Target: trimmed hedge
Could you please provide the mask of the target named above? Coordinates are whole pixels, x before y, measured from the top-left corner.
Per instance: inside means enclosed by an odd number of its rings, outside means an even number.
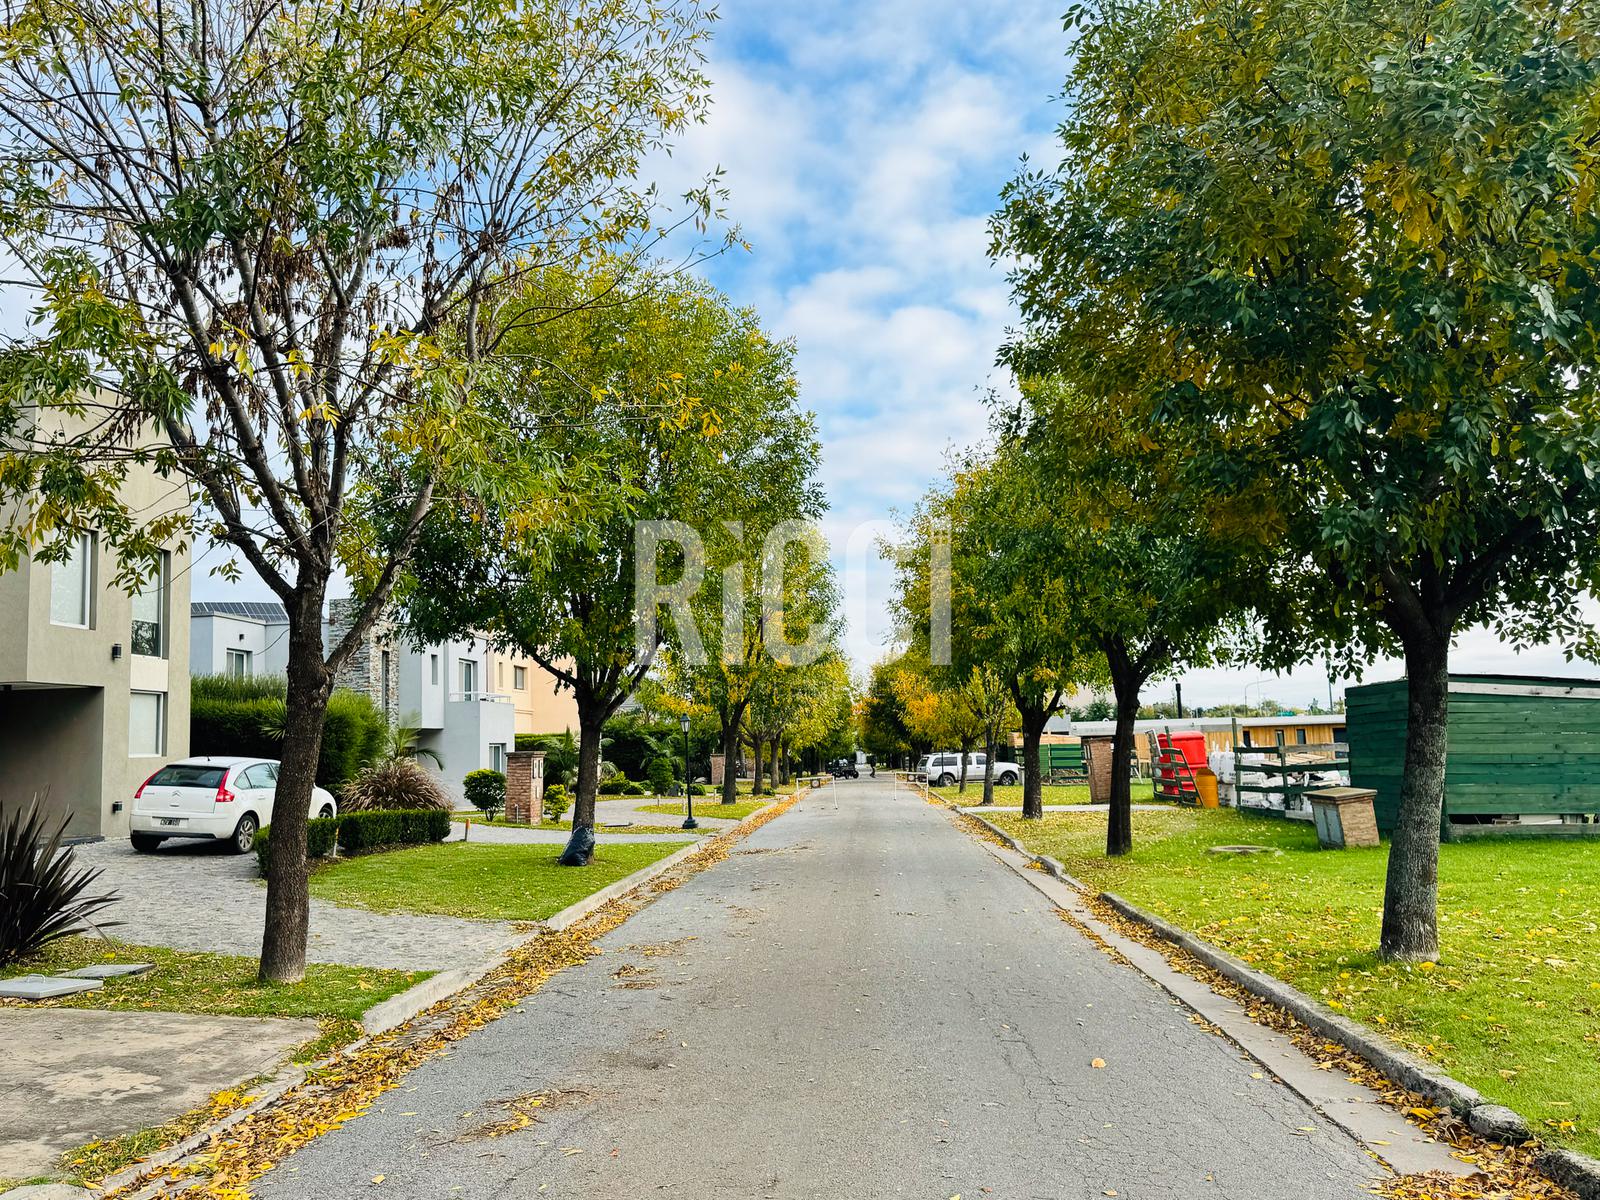
[[[451,813],[439,810],[371,810],[347,814],[338,818],[338,845],[341,853],[352,854],[392,847],[442,842],[450,833]]]
[[[334,852],[339,823],[343,818],[337,816],[326,818],[314,818],[309,820],[307,826],[308,859],[313,860],[330,857]],[[259,828],[253,840],[252,847],[257,858],[260,871],[264,875],[267,870],[269,855],[269,825]]]
[[[328,818],[315,818],[308,821],[308,860],[315,861],[332,857],[336,846],[345,855],[443,841],[450,831],[451,813],[438,810],[372,810],[343,814]],[[262,827],[255,835],[253,846],[261,873],[266,874],[269,857],[269,827]]]
[[[282,743],[268,731],[281,727],[286,683],[282,678],[233,679],[226,676],[200,676],[191,681],[190,754],[253,757],[281,759]],[[384,715],[367,696],[341,688],[332,693],[326,713],[316,783],[337,794],[363,764],[379,754],[388,733]]]

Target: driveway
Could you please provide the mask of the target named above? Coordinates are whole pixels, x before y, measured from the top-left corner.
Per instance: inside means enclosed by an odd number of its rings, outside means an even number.
[[[224,854],[216,844],[166,842],[154,853],[136,853],[127,840],[112,839],[76,847],[80,862],[103,870],[100,887],[117,893],[122,901],[104,912],[105,919],[122,922],[107,933],[122,941],[190,950],[252,956],[260,953],[266,893],[254,855]],[[309,961],[410,970],[441,970],[473,965],[508,949],[523,937],[512,923],[433,916],[375,913],[311,899],[308,956]]]
[[[1146,979],[1090,944],[1033,888],[918,797],[864,780],[809,794],[785,816],[757,831],[723,863],[691,878],[602,939],[604,953],[554,978],[538,993],[414,1072],[364,1114],[292,1155],[250,1186],[264,1200],[343,1200],[369,1183],[396,1200],[530,1196],[812,1200],[835,1197],[1193,1200],[1359,1200],[1383,1170],[1355,1142]]]

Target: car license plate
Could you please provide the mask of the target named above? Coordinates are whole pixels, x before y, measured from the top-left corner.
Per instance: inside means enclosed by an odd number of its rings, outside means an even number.
[[[178,818],[171,818],[163,817],[157,819],[160,825],[168,827],[175,827],[182,824],[182,819]]]

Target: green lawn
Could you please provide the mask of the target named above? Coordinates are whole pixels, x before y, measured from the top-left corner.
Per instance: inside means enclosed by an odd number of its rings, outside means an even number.
[[[1070,805],[1087,804],[1091,802],[1088,785],[1046,785],[1041,787],[1043,805]],[[929,789],[937,796],[966,805],[980,805],[982,801],[982,776],[974,780],[969,778],[967,792],[961,794],[957,786]],[[1021,785],[994,787],[996,807],[1014,806],[1019,808],[1023,800]],[[1132,801],[1137,804],[1154,802],[1153,782],[1149,780],[1133,780],[1131,786]]]
[[[552,844],[508,845],[445,843],[338,860],[316,871],[311,878],[311,895],[338,904],[387,912],[399,911],[475,918],[530,921],[544,919],[605,886],[668,855],[690,841],[616,844],[601,839],[589,868],[560,867],[561,846]]]
[[[736,802],[730,805],[724,804],[715,796],[695,798],[695,810],[697,817],[705,817],[740,820],[765,807],[774,801],[767,799]],[[677,817],[681,820],[685,815],[685,805],[682,800],[642,806],[638,811]]]
[[[151,972],[107,980],[101,989],[25,1006],[182,1012],[213,1015],[311,1017],[342,1024],[355,1022],[367,1008],[433,974],[325,964],[308,964],[304,981],[294,985],[264,984],[256,979],[258,964],[255,958],[183,951],[84,937],[71,937],[52,944],[40,956],[1,970],[0,975],[49,974],[108,961],[153,963]],[[326,1050],[330,1041],[348,1040],[359,1032],[353,1025],[346,1029],[325,1026],[324,1037],[303,1050],[301,1057],[314,1057]]]
[[[1222,811],[1175,809],[1134,815],[1135,851],[1129,858],[1109,862],[1103,855],[1105,817],[1098,813],[1057,813],[1031,823],[1014,814],[996,815],[993,822],[1094,887],[1116,892],[1387,1033],[1446,1067],[1453,1075],[1530,1118],[1546,1139],[1600,1153],[1600,847],[1581,842],[1477,841],[1443,845],[1440,866],[1441,962],[1435,967],[1389,964],[1376,958],[1387,848],[1320,852],[1313,830],[1301,824]],[[1272,846],[1281,854],[1240,857],[1205,854],[1206,847],[1232,842]]]

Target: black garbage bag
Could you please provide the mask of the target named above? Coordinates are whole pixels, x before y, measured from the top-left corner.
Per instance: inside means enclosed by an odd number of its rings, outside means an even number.
[[[575,826],[559,862],[564,866],[587,866],[591,861],[595,845],[594,827],[586,824]]]

